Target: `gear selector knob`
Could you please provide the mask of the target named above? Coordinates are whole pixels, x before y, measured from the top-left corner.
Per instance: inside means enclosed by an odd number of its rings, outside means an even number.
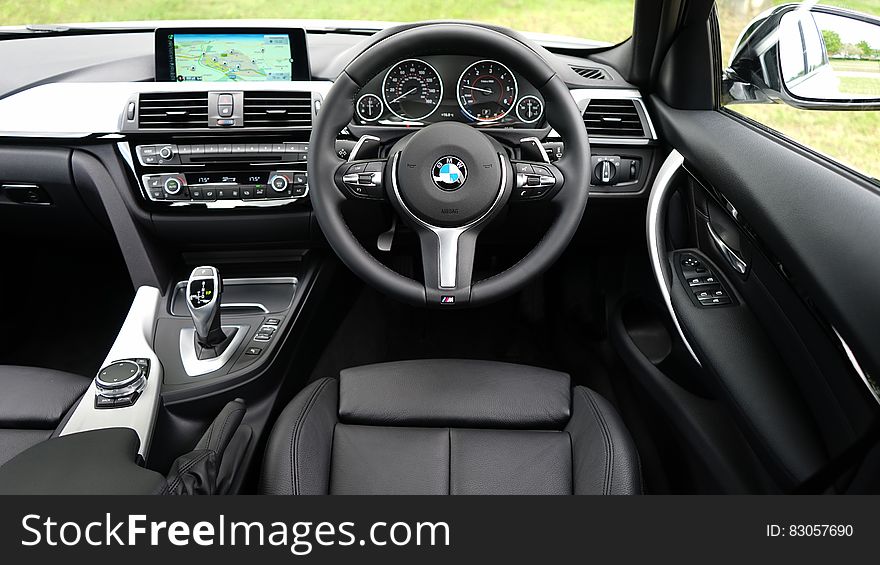
[[[210,348],[222,343],[226,338],[221,326],[221,319],[220,310],[222,290],[222,281],[216,268],[209,266],[202,266],[194,269],[191,274],[186,287],[186,302],[192,318],[198,343],[202,346]]]

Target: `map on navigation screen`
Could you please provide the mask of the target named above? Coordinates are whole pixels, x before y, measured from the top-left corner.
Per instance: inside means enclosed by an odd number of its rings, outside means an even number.
[[[292,59],[289,35],[269,34],[176,34],[173,38],[174,45],[175,77],[176,81],[211,81],[215,82],[238,81],[292,81]]]

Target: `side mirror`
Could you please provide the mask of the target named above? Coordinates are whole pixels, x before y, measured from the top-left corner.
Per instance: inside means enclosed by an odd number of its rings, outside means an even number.
[[[852,11],[824,6],[807,6],[799,4],[789,4],[769,10],[752,21],[741,34],[734,48],[729,67],[725,72],[722,95],[725,103],[755,103],[780,101],[802,109],[850,109],[867,110],[880,109],[880,18]]]

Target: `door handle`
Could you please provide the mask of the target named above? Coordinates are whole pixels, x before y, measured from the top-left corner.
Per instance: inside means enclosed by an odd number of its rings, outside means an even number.
[[[712,226],[710,222],[706,222],[707,229],[712,239],[722,255],[731,267],[737,272],[743,275],[746,273],[748,266],[746,262],[720,237]]]

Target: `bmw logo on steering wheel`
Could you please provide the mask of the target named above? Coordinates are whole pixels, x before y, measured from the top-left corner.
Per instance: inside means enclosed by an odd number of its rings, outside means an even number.
[[[467,168],[464,162],[460,158],[453,156],[444,156],[436,161],[432,170],[432,178],[434,182],[441,190],[448,191],[454,191],[460,188],[465,182],[467,178]]]

